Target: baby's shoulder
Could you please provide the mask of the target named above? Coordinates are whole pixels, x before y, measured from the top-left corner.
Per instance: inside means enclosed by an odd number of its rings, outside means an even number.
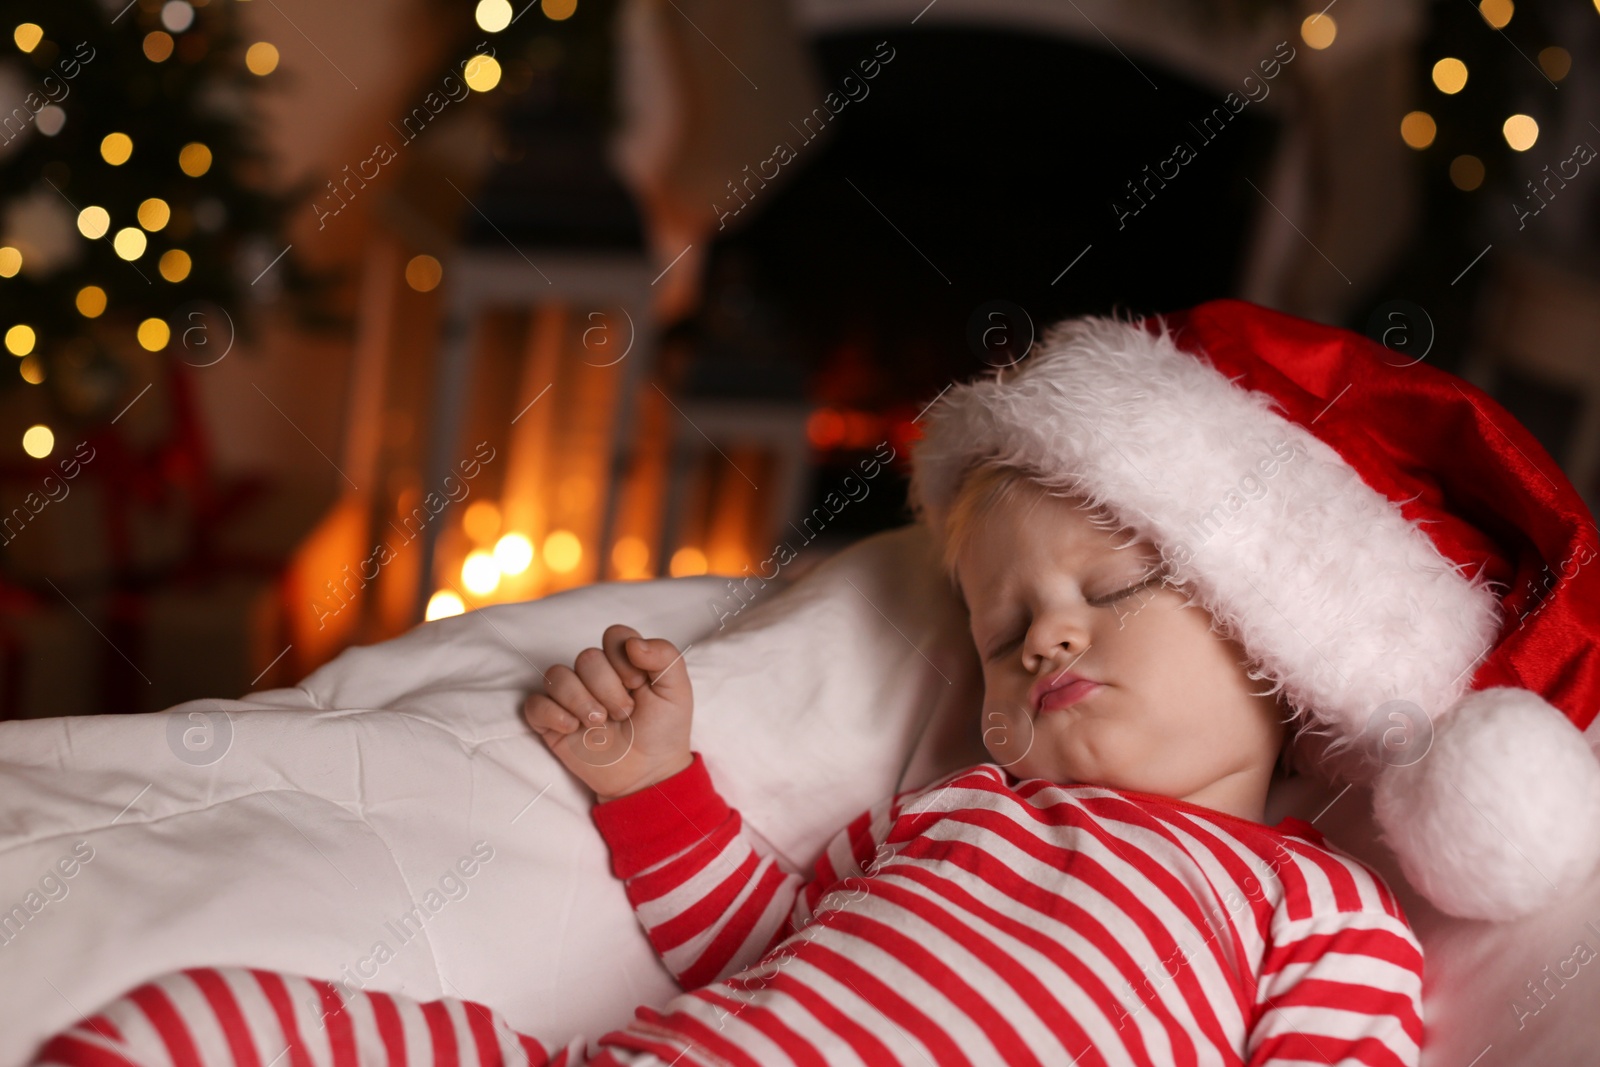
[[[1281,835],[1267,859],[1283,890],[1278,910],[1282,919],[1292,921],[1317,917],[1381,915],[1408,925],[1400,901],[1384,877],[1376,868],[1325,839],[1312,840],[1296,835]]]

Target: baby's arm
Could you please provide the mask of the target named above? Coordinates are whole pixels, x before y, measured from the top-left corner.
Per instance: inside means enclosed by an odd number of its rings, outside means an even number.
[[[1265,1067],[1282,1062],[1419,1064],[1422,1035],[1422,948],[1403,918],[1380,910],[1315,915],[1275,924],[1256,997],[1260,1015],[1247,1043],[1248,1067]]]

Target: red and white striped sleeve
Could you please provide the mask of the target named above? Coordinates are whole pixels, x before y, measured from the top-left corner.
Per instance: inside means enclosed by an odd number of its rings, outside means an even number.
[[[1272,943],[1263,960],[1257,993],[1257,1017],[1246,1047],[1248,1067],[1286,1067],[1291,1064],[1361,1064],[1376,1067],[1416,1067],[1423,1040],[1423,950],[1403,916],[1388,908],[1382,910],[1330,911],[1274,924]]]
[[[717,791],[699,752],[688,768],[644,790],[595,805],[591,816],[611,851],[612,867],[658,955],[685,991],[697,989],[747,968],[809,921],[819,900],[833,889],[846,890],[883,851],[885,839],[904,801],[921,790],[907,790],[885,799],[859,815],[837,834],[818,861],[810,881],[784,868],[744,826],[742,818]]]

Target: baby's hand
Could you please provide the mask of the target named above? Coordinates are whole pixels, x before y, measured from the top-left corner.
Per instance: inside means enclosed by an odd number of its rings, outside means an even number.
[[[590,787],[601,802],[645,788],[691,765],[690,732],[693,705],[691,685],[681,653],[667,639],[643,639],[635,629],[617,623],[604,630],[601,648],[586,648],[576,656],[573,668],[555,664],[545,674],[548,692],[531,692],[522,711],[527,721],[568,770]]]

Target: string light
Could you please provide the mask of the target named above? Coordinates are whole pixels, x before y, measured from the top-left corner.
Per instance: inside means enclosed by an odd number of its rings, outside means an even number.
[[[264,76],[271,73],[277,68],[280,58],[279,51],[273,44],[266,42],[256,42],[247,50],[245,58],[246,67],[253,75]]]
[[[141,202],[137,210],[137,217],[140,225],[146,230],[153,232],[160,231],[168,224],[171,214],[169,206],[165,201],[159,198],[149,198]]]
[[[486,596],[495,590],[499,583],[501,575],[500,569],[492,555],[482,550],[475,550],[467,555],[461,567],[461,579],[468,591],[478,596]]]
[[[471,90],[483,93],[491,91],[501,80],[501,68],[497,60],[490,56],[479,54],[470,59],[463,71],[463,77]]]
[[[563,21],[569,18],[576,12],[577,0],[545,0],[541,5],[541,9],[546,17],[552,21]]]
[[[566,530],[552,531],[545,539],[542,548],[542,554],[544,561],[552,570],[562,574],[572,572],[579,564],[582,557],[582,545],[576,535]]]
[[[163,31],[153,31],[145,36],[143,40],[143,52],[150,61],[158,63],[163,62],[171,56],[174,48],[173,38],[167,33]]]
[[[1303,20],[1301,27],[1302,38],[1309,47],[1319,50],[1326,49],[1334,42],[1337,35],[1337,24],[1332,16],[1322,13],[1314,13]]]
[[[0,247],[0,278],[7,278],[14,277],[21,269],[23,262],[22,252],[14,247],[10,246]]]
[[[1468,69],[1461,60],[1451,57],[1441,59],[1434,64],[1432,71],[1432,81],[1440,91],[1448,95],[1456,94],[1464,88],[1468,78]]]
[[[463,529],[475,543],[485,543],[493,539],[499,528],[501,520],[500,510],[493,502],[480,500],[468,506],[463,517]]]
[[[54,433],[46,426],[39,423],[28,428],[24,433],[22,439],[23,450],[31,457],[41,459],[50,455],[54,447]]]
[[[1502,128],[1503,136],[1512,149],[1519,152],[1528,150],[1536,143],[1539,133],[1538,123],[1530,116],[1518,113],[1506,118]]]
[[[80,314],[87,318],[97,318],[103,313],[107,305],[107,295],[103,289],[93,284],[80,289],[76,296],[75,305]]]
[[[187,278],[191,269],[191,257],[181,249],[171,249],[163,254],[158,263],[158,269],[164,279],[173,283],[181,282]]]
[[[459,595],[450,590],[437,590],[429,599],[425,613],[425,622],[452,616],[461,615],[466,608]]]
[[[677,550],[670,559],[669,574],[673,577],[693,576],[707,573],[708,563],[705,554],[695,547],[686,546]]]
[[[130,158],[133,148],[133,141],[126,133],[114,132],[103,138],[100,148],[102,158],[108,163],[114,166],[120,166]]]
[[[1538,53],[1538,64],[1548,78],[1557,82],[1562,81],[1571,69],[1571,56],[1565,49],[1559,46],[1549,46]],[[1597,5],[1600,5],[1600,0],[1596,0]]]
[[[27,383],[36,385],[42,383],[45,377],[42,363],[36,353],[22,358],[18,366],[20,375]]]
[[[212,153],[207,146],[199,142],[191,142],[181,149],[179,155],[179,167],[189,177],[201,177],[210,169],[212,162]]]
[[[92,205],[80,210],[77,220],[77,226],[84,237],[95,240],[102,238],[110,228],[110,215],[103,207]]]
[[[1512,19],[1514,12],[1514,5],[1511,0],[1481,0],[1478,6],[1480,14],[1490,26],[1496,29],[1503,29]]]
[[[411,288],[419,292],[427,292],[436,288],[442,278],[442,267],[438,259],[430,255],[422,254],[414,257],[408,262],[405,271],[405,278]]]
[[[39,25],[32,23],[22,23],[17,26],[14,32],[14,42],[23,53],[31,53],[37,46],[43,38],[43,30]]]
[[[137,260],[143,255],[147,247],[147,239],[143,231],[134,227],[127,227],[118,231],[113,240],[113,248],[120,257],[129,261]]]
[[[625,579],[644,578],[649,558],[649,549],[642,538],[630,535],[619,539],[612,549],[612,563],[619,577]]]
[[[1437,124],[1430,114],[1422,111],[1412,111],[1403,118],[1401,124],[1401,137],[1407,145],[1418,150],[1425,149],[1433,143],[1437,133]]]
[[[170,339],[170,327],[161,318],[151,317],[141,322],[137,331],[137,338],[140,345],[147,350],[153,352],[160,352],[166,347]]]
[[[478,26],[486,32],[498,32],[506,28],[512,20],[512,9],[508,0],[480,0],[476,7],[475,18]]]
[[[502,536],[496,543],[493,550],[493,557],[501,573],[508,575],[515,575],[524,572],[532,562],[534,551],[530,540],[522,534],[513,532]]]
[[[35,331],[29,325],[19,324],[9,328],[5,335],[5,345],[7,350],[14,355],[19,357],[28,355],[34,348],[36,341]]]
[[[168,0],[161,9],[161,22],[166,29],[174,33],[181,33],[189,29],[194,20],[194,8],[185,0]]]

